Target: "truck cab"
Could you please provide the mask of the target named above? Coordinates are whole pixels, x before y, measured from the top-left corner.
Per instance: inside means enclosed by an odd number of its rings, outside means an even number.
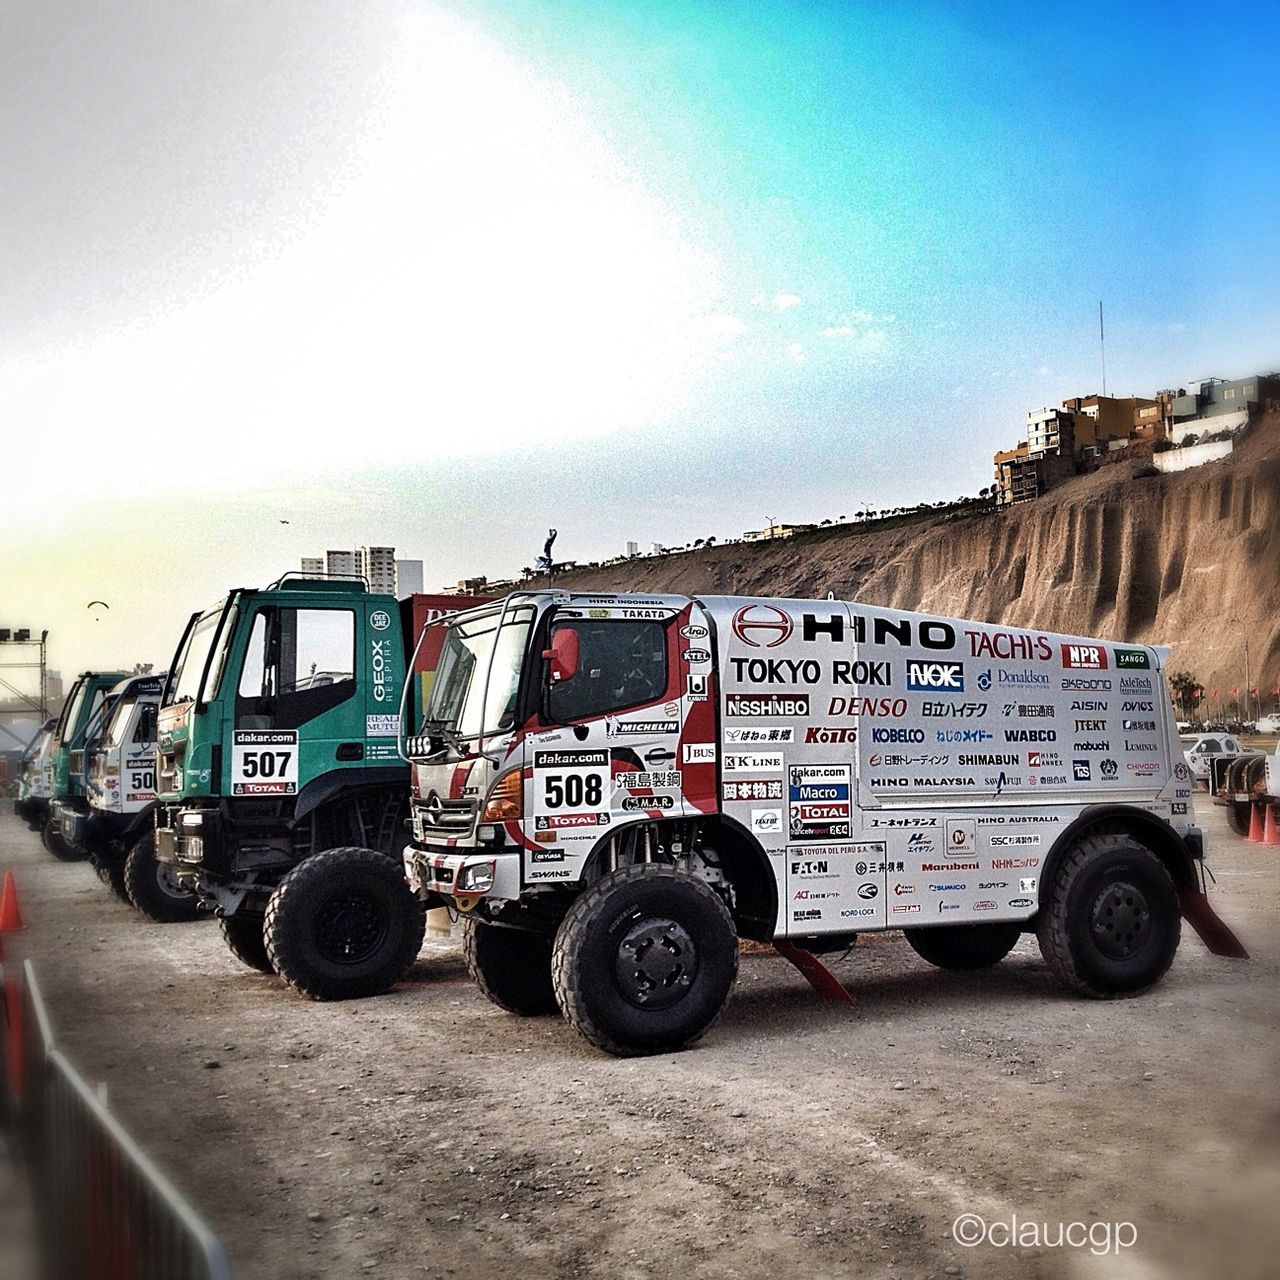
[[[49,745],[58,720],[53,717],[47,719],[25,748],[18,762],[18,789],[14,801],[14,812],[34,830],[42,830],[46,819],[50,790],[50,780],[48,772]]]
[[[45,848],[62,860],[80,860],[85,852],[63,833],[68,830],[74,832],[77,822],[88,814],[88,802],[85,794],[84,765],[85,745],[90,729],[100,723],[104,704],[113,687],[128,676],[127,672],[83,672],[76,680],[68,694],[51,739],[49,760],[50,794],[49,810],[43,833]]]
[[[1190,812],[1190,772],[1179,748],[1163,674],[1167,651],[828,600],[580,594],[527,592],[451,619],[425,715],[403,746],[412,767],[412,840],[403,852],[408,882],[425,897],[446,896],[467,920],[467,963],[482,992],[515,1013],[560,1012],[592,1042],[613,1053],[661,1052],[691,1043],[719,1017],[735,977],[739,937],[772,943],[812,975],[814,953],[849,946],[860,932],[900,928],[919,955],[945,969],[997,964],[1025,932],[1036,932],[1054,974],[1086,995],[1131,994],[1157,981],[1174,958],[1181,912],[1228,955],[1243,951],[1209,909],[1201,885],[1204,842]]]
[[[263,590],[235,590],[213,607],[192,616],[176,652],[158,711],[156,855],[217,914],[232,953],[252,968],[278,973],[305,994],[323,998],[364,993],[398,979],[415,957],[422,938],[421,912],[406,891],[396,855],[407,815],[408,770],[396,751],[400,702],[421,596],[402,601],[370,592],[364,581],[287,575]],[[401,913],[408,925],[409,941],[388,953],[383,925],[386,912]]]

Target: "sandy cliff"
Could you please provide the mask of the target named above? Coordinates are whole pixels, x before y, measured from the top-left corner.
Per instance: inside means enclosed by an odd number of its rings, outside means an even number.
[[[1038,501],[1005,512],[879,531],[838,529],[769,544],[742,544],[579,571],[556,579],[558,585],[612,589],[821,597],[826,595],[1029,627],[1170,645],[1175,669],[1188,668],[1208,687],[1244,686],[1244,635],[1248,635],[1252,682],[1267,692],[1280,681],[1280,415],[1261,420],[1229,458],[1169,476],[1142,474],[1151,468],[1125,463],[1075,480]]]

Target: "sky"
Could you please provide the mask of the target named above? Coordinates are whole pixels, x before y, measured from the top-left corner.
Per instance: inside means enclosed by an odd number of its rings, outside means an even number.
[[[0,625],[50,629],[50,662],[63,670],[168,661],[185,617],[235,586],[262,584],[328,548],[384,543],[425,562],[427,586],[519,573],[557,526],[556,556],[587,561],[620,553],[627,540],[665,543],[975,493],[991,481],[991,452],[1020,440],[1027,409],[1102,390],[1096,308],[1105,302],[1107,390],[1126,395],[1280,366],[1280,79],[1265,61],[1280,35],[1277,5],[728,3],[590,0],[320,0],[23,4],[0,0],[0,415]]]

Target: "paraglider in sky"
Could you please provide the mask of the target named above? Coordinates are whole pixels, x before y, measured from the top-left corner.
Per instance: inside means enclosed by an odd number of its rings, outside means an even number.
[[[102,615],[98,613],[91,612],[97,607],[108,611],[110,607],[106,602],[99,600],[93,600],[85,607],[90,611],[94,621],[99,621]]]

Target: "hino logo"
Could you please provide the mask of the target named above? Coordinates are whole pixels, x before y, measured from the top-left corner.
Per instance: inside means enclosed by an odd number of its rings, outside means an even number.
[[[940,662],[908,661],[907,666],[907,687],[909,691],[927,692],[937,690],[965,692],[965,682],[962,664],[957,662]]]
[[[903,648],[913,645],[913,625],[911,620],[874,616],[869,620],[860,614],[852,618],[852,636],[855,643],[883,645],[891,640]],[[812,614],[803,614],[802,619],[802,636],[805,641],[816,641],[820,635],[836,643],[843,643],[845,638],[845,619],[841,614],[820,618]],[[955,630],[949,623],[935,620],[919,621],[917,642],[921,647],[937,650],[951,650],[956,646]]]
[[[732,620],[732,629],[736,637],[746,646],[771,648],[785,643],[793,633],[794,625],[790,616],[779,607],[767,604],[757,603],[744,606],[735,613]]]

